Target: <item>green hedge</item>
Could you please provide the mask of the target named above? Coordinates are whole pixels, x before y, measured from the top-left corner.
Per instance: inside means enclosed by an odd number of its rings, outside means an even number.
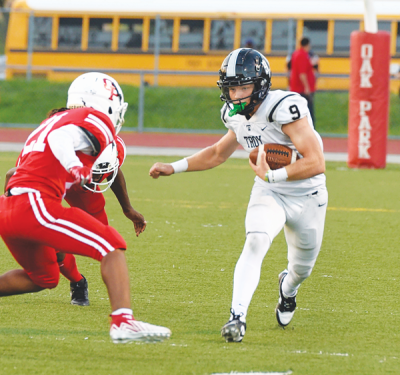
[[[220,110],[222,103],[219,98],[219,88],[196,88],[146,87],[145,92],[145,105],[144,124],[145,128],[162,128],[182,130],[198,130],[224,131],[225,129],[220,119]],[[50,109],[65,106],[67,92],[69,83],[57,83],[34,79],[29,82],[18,79],[0,82],[0,123],[37,124],[43,120]],[[347,134],[348,112],[348,92],[317,92],[315,96],[316,128],[321,134]],[[139,87],[122,85],[126,100],[129,104],[126,120],[126,127],[137,127]],[[400,98],[391,94],[389,135],[400,136]]]

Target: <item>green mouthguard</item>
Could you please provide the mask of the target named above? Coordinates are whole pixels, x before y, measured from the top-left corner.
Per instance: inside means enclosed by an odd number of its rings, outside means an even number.
[[[229,117],[231,117],[235,115],[239,112],[245,109],[246,104],[244,101],[243,103],[237,104],[233,104],[234,108],[229,111]]]

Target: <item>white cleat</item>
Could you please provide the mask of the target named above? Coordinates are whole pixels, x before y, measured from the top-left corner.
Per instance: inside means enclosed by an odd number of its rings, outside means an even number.
[[[279,325],[283,327],[288,325],[292,319],[295,312],[296,306],[296,296],[292,297],[285,297],[282,291],[282,284],[284,279],[289,271],[285,270],[280,273],[279,278],[279,299],[278,303],[276,307],[276,317]]]
[[[110,336],[113,342],[117,344],[122,343],[122,344],[134,341],[149,342],[160,342],[171,337],[171,332],[168,328],[147,323],[135,320],[132,315],[127,314],[113,315],[110,330]]]
[[[233,309],[231,309],[231,316],[229,321],[222,327],[221,332],[221,336],[228,342],[240,342],[242,341],[246,331],[246,321],[242,314],[236,315]]]

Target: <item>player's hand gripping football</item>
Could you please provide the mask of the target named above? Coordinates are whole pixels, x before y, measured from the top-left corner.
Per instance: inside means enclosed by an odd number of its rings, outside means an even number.
[[[84,166],[82,167],[76,166],[71,168],[70,168],[69,172],[72,177],[74,180],[74,184],[79,184],[83,187],[85,184],[93,182],[92,181],[92,172],[91,168]]]
[[[263,180],[265,180],[265,176],[267,172],[271,169],[266,160],[266,155],[265,151],[262,151],[260,155],[259,162],[258,166],[252,162],[251,158],[249,158],[249,163],[251,167],[254,171],[258,177],[259,177]]]
[[[173,174],[174,172],[174,170],[171,164],[164,163],[160,163],[158,162],[153,165],[150,170],[149,173],[150,176],[155,179],[159,178],[161,176],[169,176]]]
[[[143,216],[138,212],[132,208],[130,210],[126,211],[124,211],[125,216],[130,220],[132,221],[135,229],[136,236],[138,237],[145,229],[147,225],[147,223]]]

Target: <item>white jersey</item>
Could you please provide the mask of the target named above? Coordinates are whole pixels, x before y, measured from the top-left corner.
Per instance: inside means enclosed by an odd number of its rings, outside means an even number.
[[[297,93],[287,91],[277,90],[275,91],[270,91],[267,96],[258,109],[249,119],[242,115],[237,114],[231,117],[228,115],[231,108],[226,102],[221,110],[221,118],[227,128],[233,131],[236,135],[237,140],[243,147],[249,153],[261,144],[274,143],[285,145],[298,152],[291,140],[282,130],[282,126],[307,116],[308,121],[315,133],[323,149],[322,139],[314,129],[310,113],[307,106],[307,101]],[[285,181],[277,183],[266,183],[272,191],[282,194],[299,196],[310,194],[318,190],[318,186],[325,186],[326,179],[324,174],[321,174],[304,180],[290,181]]]

